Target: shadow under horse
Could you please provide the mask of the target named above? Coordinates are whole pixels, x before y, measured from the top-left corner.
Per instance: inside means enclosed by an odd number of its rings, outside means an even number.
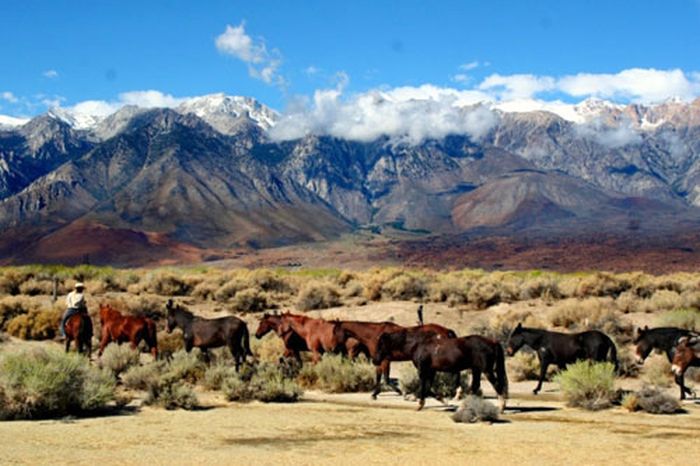
[[[580,360],[590,360],[601,362],[608,360],[608,354],[610,360],[618,371],[617,351],[614,342],[602,332],[594,330],[570,334],[524,327],[519,323],[509,337],[507,344],[507,351],[509,356],[513,356],[520,348],[526,345],[533,349],[537,354],[540,362],[540,374],[537,386],[533,391],[534,395],[540,392],[549,364],[556,364],[561,371],[568,365]]]
[[[681,338],[693,336],[693,332],[685,329],[673,327],[661,327],[650,329],[647,325],[643,328],[638,328],[633,343],[636,345],[635,352],[638,364],[642,365],[653,349],[663,351],[666,355],[669,363],[673,363],[676,348]],[[685,399],[686,394],[694,396],[694,392],[684,384],[684,375],[685,371],[678,373],[674,373],[674,379],[680,390],[680,400]]]
[[[69,352],[71,342],[75,341],[76,350],[81,354],[86,354],[88,358],[91,358],[92,348],[92,339],[94,330],[91,318],[87,312],[80,312],[69,317],[65,324],[64,328],[65,338],[65,353]]]
[[[185,349],[189,353],[193,347],[200,348],[208,360],[208,349],[225,346],[229,348],[235,364],[235,371],[239,371],[240,366],[245,360],[247,356],[253,356],[249,344],[249,333],[246,322],[236,317],[230,316],[212,319],[207,319],[196,316],[182,306],[174,304],[171,298],[166,304],[167,328],[170,333],[177,327],[182,328]]]

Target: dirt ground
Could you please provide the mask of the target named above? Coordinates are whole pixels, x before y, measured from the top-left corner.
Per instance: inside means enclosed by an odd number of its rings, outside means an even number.
[[[377,464],[633,464],[694,464],[700,454],[700,401],[684,404],[687,414],[663,416],[627,412],[620,408],[593,413],[565,407],[546,393],[541,399],[515,397],[501,422],[492,424],[458,424],[453,422],[444,408],[432,403],[422,412],[415,412],[415,404],[388,393],[372,403],[367,394],[339,395],[307,393],[304,402],[294,404],[228,403],[216,397],[204,398],[206,407],[197,411],[169,411],[143,407],[118,415],[97,418],[8,422],[0,423],[0,457],[3,464]]]

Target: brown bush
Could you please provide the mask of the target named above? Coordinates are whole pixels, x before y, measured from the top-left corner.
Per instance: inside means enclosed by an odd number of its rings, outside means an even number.
[[[267,299],[266,294],[255,288],[247,288],[249,289],[244,289],[237,292],[231,301],[231,307],[234,312],[261,312],[271,307]]]
[[[558,304],[551,314],[551,324],[556,327],[562,327],[574,331],[599,330],[609,334],[618,334],[631,332],[631,327],[624,325],[615,311],[614,301],[609,298],[588,298],[579,300],[571,299],[566,300]]]
[[[341,304],[340,295],[335,286],[331,283],[324,281],[310,281],[303,285],[299,292],[297,300],[297,308],[304,311],[334,307]]]
[[[422,299],[427,295],[428,291],[427,280],[424,275],[416,273],[405,273],[395,277],[383,284],[382,289],[382,295],[395,300],[399,300]]]
[[[11,335],[25,340],[29,339],[38,340],[49,339],[54,337],[59,326],[61,317],[61,313],[55,309],[35,309],[30,310],[28,313],[16,316],[7,323],[7,332]]]
[[[31,310],[36,309],[37,305],[30,299],[20,296],[8,296],[0,299],[0,329],[5,328],[8,322],[15,317],[26,314]]]

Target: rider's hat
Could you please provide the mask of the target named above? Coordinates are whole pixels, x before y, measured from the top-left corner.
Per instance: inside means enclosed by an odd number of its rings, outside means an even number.
[[[84,283],[80,282],[77,282],[74,286],[75,289],[83,288],[84,290],[85,286]]]

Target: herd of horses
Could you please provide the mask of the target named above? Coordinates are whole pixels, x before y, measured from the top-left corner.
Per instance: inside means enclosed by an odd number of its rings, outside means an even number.
[[[390,376],[390,363],[396,361],[412,361],[418,372],[420,382],[418,410],[422,409],[428,396],[433,396],[431,389],[437,371],[455,374],[455,390],[462,370],[472,370],[470,392],[480,394],[481,375],[485,375],[497,394],[501,410],[505,409],[508,387],[503,346],[499,341],[479,335],[459,336],[452,329],[430,323],[407,327],[391,322],[372,322],[348,320],[329,320],[284,312],[272,314],[266,313],[261,317],[255,336],[259,339],[273,331],[284,343],[282,362],[288,358],[302,365],[301,352],[311,352],[311,362],[316,364],[324,353],[340,353],[352,359],[363,353],[377,369],[372,398],[376,399],[382,388],[382,376],[387,385],[398,393],[402,392]],[[504,349],[511,356],[526,345],[537,354],[540,364],[539,380],[533,394],[540,391],[549,366],[553,364],[561,369],[578,360],[610,361],[618,368],[617,351],[614,342],[604,333],[594,330],[569,334],[525,327],[519,323],[510,334]],[[167,331],[181,328],[185,350],[199,347],[207,359],[209,348],[229,347],[237,371],[248,356],[255,357],[250,349],[250,337],[246,322],[234,316],[208,319],[196,316],[183,306],[168,300],[166,305]],[[637,330],[634,341],[637,363],[642,364],[652,350],[664,351],[672,365],[672,370],[682,398],[693,392],[684,384],[684,374],[690,366],[700,366],[700,335],[684,329],[667,327],[650,329],[646,327]],[[110,342],[122,343],[129,342],[132,348],[137,348],[143,341],[154,358],[158,357],[156,323],[148,317],[124,315],[108,304],[101,304],[99,311],[101,328],[99,356]],[[66,322],[66,352],[74,340],[79,352],[86,352],[90,357],[93,326],[88,314],[76,314]]]

